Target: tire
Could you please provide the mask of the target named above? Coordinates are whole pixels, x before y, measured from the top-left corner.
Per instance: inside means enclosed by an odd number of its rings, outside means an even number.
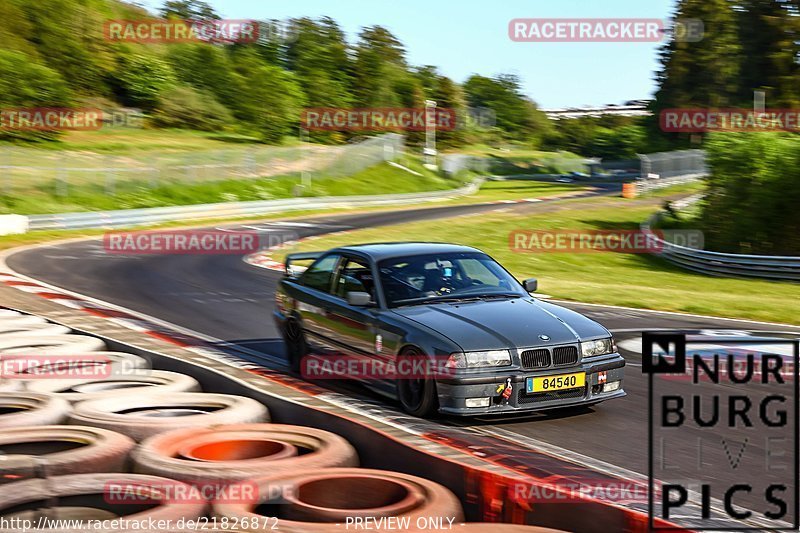
[[[25,382],[26,389],[33,392],[44,392],[54,394],[72,403],[86,401],[117,397],[121,395],[142,394],[148,395],[175,392],[201,392],[200,383],[190,376],[178,373],[165,371],[144,369],[137,372],[125,374],[105,376],[99,379],[94,378],[74,379],[46,379],[32,380]]]
[[[20,380],[4,379],[0,378],[0,392],[10,392],[20,390],[22,387]]]
[[[62,335],[69,334],[72,330],[68,327],[57,324],[48,323],[40,324],[6,324],[0,320],[0,341],[13,336],[43,336]]]
[[[123,435],[99,428],[57,425],[9,428],[0,433],[0,450],[5,456],[3,462],[3,473],[25,477],[45,477],[94,472],[98,473],[121,472],[125,471],[129,454],[135,445],[133,440]]]
[[[481,532],[491,531],[491,533],[567,533],[563,531],[542,527],[500,523],[467,523],[465,524],[454,524],[452,529],[459,532],[463,531],[476,533]]]
[[[291,371],[296,374],[301,374],[301,369],[302,359],[308,354],[308,346],[306,338],[299,320],[292,318],[288,318],[282,329],[282,336],[284,341],[288,364]]]
[[[456,522],[464,521],[460,502],[453,493],[441,485],[426,479],[395,472],[367,469],[333,468],[302,471],[269,476],[256,479],[259,497],[257,502],[245,503],[213,503],[213,513],[220,518],[239,519],[240,524],[251,523],[256,527],[241,527],[245,531],[259,531],[264,522],[263,516],[255,512],[258,507],[267,505],[271,516],[277,516],[276,529],[296,533],[311,533],[341,531],[341,525],[347,517],[371,517],[392,516],[408,518],[412,525],[420,517],[450,519]]]
[[[70,409],[69,403],[63,399],[49,394],[20,391],[0,393],[0,429],[4,429],[28,426],[45,425],[52,425],[61,423],[66,419]]]
[[[46,324],[48,324],[47,320],[41,317],[30,315],[9,316],[7,317],[0,315],[0,333],[6,327]]]
[[[38,355],[67,354],[78,354],[106,350],[105,342],[97,338],[84,335],[70,335],[56,335],[44,337],[33,335],[15,335],[0,339],[0,354],[23,354],[30,353],[34,350]]]
[[[423,418],[427,418],[437,414],[439,408],[437,391],[435,379],[431,377],[413,378],[401,378],[396,380],[397,396],[404,411],[412,415]],[[400,357],[424,357],[422,351],[414,347],[410,347],[403,350]]]
[[[42,374],[50,375],[55,372],[59,372],[61,365],[66,364],[75,365],[84,360],[87,366],[104,365],[111,365],[111,369],[106,371],[112,375],[122,375],[134,373],[151,368],[149,361],[142,357],[131,354],[119,352],[91,352],[85,354],[57,356],[31,356],[27,354],[7,355],[0,355],[0,360],[7,361],[19,358],[24,359],[21,368],[15,369],[13,364],[3,368],[3,376],[18,383],[38,379],[43,379]],[[41,362],[36,366],[37,357]]]
[[[234,423],[248,423],[269,422],[269,414],[267,408],[255,400],[240,396],[204,393],[176,393],[141,396],[130,395],[86,401],[75,404],[69,418],[70,424],[100,427],[124,434],[139,442],[154,435],[178,428],[195,428]]]
[[[193,428],[171,431],[154,436],[141,443],[132,455],[135,472],[161,476],[188,482],[212,478],[229,481],[247,480],[262,475],[334,467],[358,467],[357,451],[343,438],[330,432],[307,427],[273,424],[251,424],[247,425],[230,425],[199,429]]]
[[[42,502],[54,502],[52,506],[36,514],[44,513],[52,518],[60,518],[62,514],[78,520],[81,517],[103,515],[109,510],[118,515],[120,509],[125,507],[125,503],[112,503],[105,500],[114,498],[114,494],[110,492],[110,486],[125,487],[132,485],[140,487],[143,495],[155,499],[164,493],[159,487],[178,487],[189,492],[189,487],[172,480],[142,475],[113,473],[103,474],[92,473],[61,476],[45,479],[32,479],[14,482],[0,486],[0,515],[7,518],[7,511],[16,508],[25,508],[26,504],[30,506],[40,506]],[[180,501],[172,500],[135,512],[141,504],[130,506],[134,513],[125,515],[126,520],[148,523],[162,521],[195,520],[204,515],[207,504],[188,500]],[[75,500],[82,496],[81,507],[58,507],[60,501]],[[117,529],[127,524],[122,523],[112,527],[103,528],[103,532],[131,532],[129,525],[124,529]],[[87,530],[83,529],[42,529],[37,531],[70,533]],[[173,494],[179,494],[178,490],[174,490]]]

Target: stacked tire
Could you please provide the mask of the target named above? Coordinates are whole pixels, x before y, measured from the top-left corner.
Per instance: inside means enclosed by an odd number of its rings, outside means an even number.
[[[395,472],[359,468],[359,458],[353,446],[339,435],[313,428],[271,423],[267,407],[248,397],[202,392],[201,384],[189,375],[152,369],[147,358],[121,352],[110,352],[102,339],[71,333],[68,328],[13,311],[0,309],[0,508],[0,517],[27,519],[44,516],[53,519],[111,520],[121,515],[130,520],[167,520],[185,527],[165,531],[266,531],[275,529],[300,533],[341,532],[348,518],[369,519],[391,518],[389,530],[397,531],[396,524],[409,524],[408,531],[423,531],[419,523],[459,524],[464,518],[460,502],[450,490],[429,480]],[[537,528],[491,524],[491,530],[545,532]],[[172,494],[184,494],[183,500],[168,497]],[[478,531],[480,524],[461,526]],[[109,525],[103,531],[124,531]]]

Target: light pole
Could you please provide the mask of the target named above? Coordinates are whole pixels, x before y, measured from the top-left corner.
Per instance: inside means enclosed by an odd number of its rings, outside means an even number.
[[[436,147],[436,109],[437,103],[432,100],[425,100],[425,133],[425,147],[423,151],[425,158],[425,167],[433,170],[437,170],[436,159],[437,152]]]

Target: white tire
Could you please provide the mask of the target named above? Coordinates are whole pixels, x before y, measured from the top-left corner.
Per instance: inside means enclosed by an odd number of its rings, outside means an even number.
[[[57,324],[48,323],[40,324],[18,325],[10,325],[0,322],[0,342],[4,339],[13,336],[45,336],[69,334],[72,330],[68,327]]]
[[[18,354],[0,355],[0,361],[5,362],[0,371],[0,376],[11,381],[25,381],[49,378],[57,379],[71,377],[64,375],[65,369],[72,369],[82,366],[92,368],[97,366],[97,376],[123,375],[140,372],[150,368],[149,360],[136,355],[120,352],[108,352],[100,351],[83,354],[48,355],[28,354]],[[10,362],[20,358],[18,363]]]
[[[41,393],[34,393],[22,391],[0,393],[0,412],[6,412],[0,415],[0,429],[16,427],[59,424],[64,422],[70,410],[70,404],[65,400],[49,394]]]
[[[11,316],[7,317],[0,315],[0,329],[4,326],[23,325],[32,325],[49,323],[48,321],[41,317],[30,315]]]
[[[0,339],[0,354],[26,354],[35,351],[38,355],[67,354],[78,354],[106,350],[106,344],[100,339],[84,335],[59,335],[47,336],[25,335],[16,335]]]
[[[225,424],[245,424],[269,421],[269,413],[266,407],[251,398],[231,395],[204,393],[175,393],[176,394],[138,395],[130,395],[80,402],[75,404],[69,419],[70,424],[94,426],[112,430],[129,436],[138,442],[156,434],[173,429],[193,427],[206,427]]]
[[[70,402],[75,402],[115,398],[121,395],[141,394],[149,396],[150,394],[196,392],[202,391],[200,385],[193,377],[178,373],[156,370],[143,369],[139,371],[117,375],[103,375],[99,377],[88,377],[81,379],[45,379],[25,381],[25,387],[28,391],[54,394]]]

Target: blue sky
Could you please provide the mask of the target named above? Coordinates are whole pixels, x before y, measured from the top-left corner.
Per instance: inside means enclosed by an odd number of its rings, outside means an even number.
[[[544,108],[603,104],[650,97],[655,89],[653,79],[657,66],[658,43],[517,43],[510,40],[507,33],[508,21],[517,18],[668,18],[674,9],[675,0],[509,0],[480,1],[475,0],[209,0],[223,18],[246,19],[283,19],[302,16],[318,17],[326,15],[336,19],[353,41],[361,27],[378,24],[389,28],[405,45],[409,62],[415,65],[429,64],[438,66],[442,72],[460,83],[472,74],[492,75],[513,72],[522,78],[525,92]],[[162,0],[139,0],[140,4],[154,9],[162,4]]]

